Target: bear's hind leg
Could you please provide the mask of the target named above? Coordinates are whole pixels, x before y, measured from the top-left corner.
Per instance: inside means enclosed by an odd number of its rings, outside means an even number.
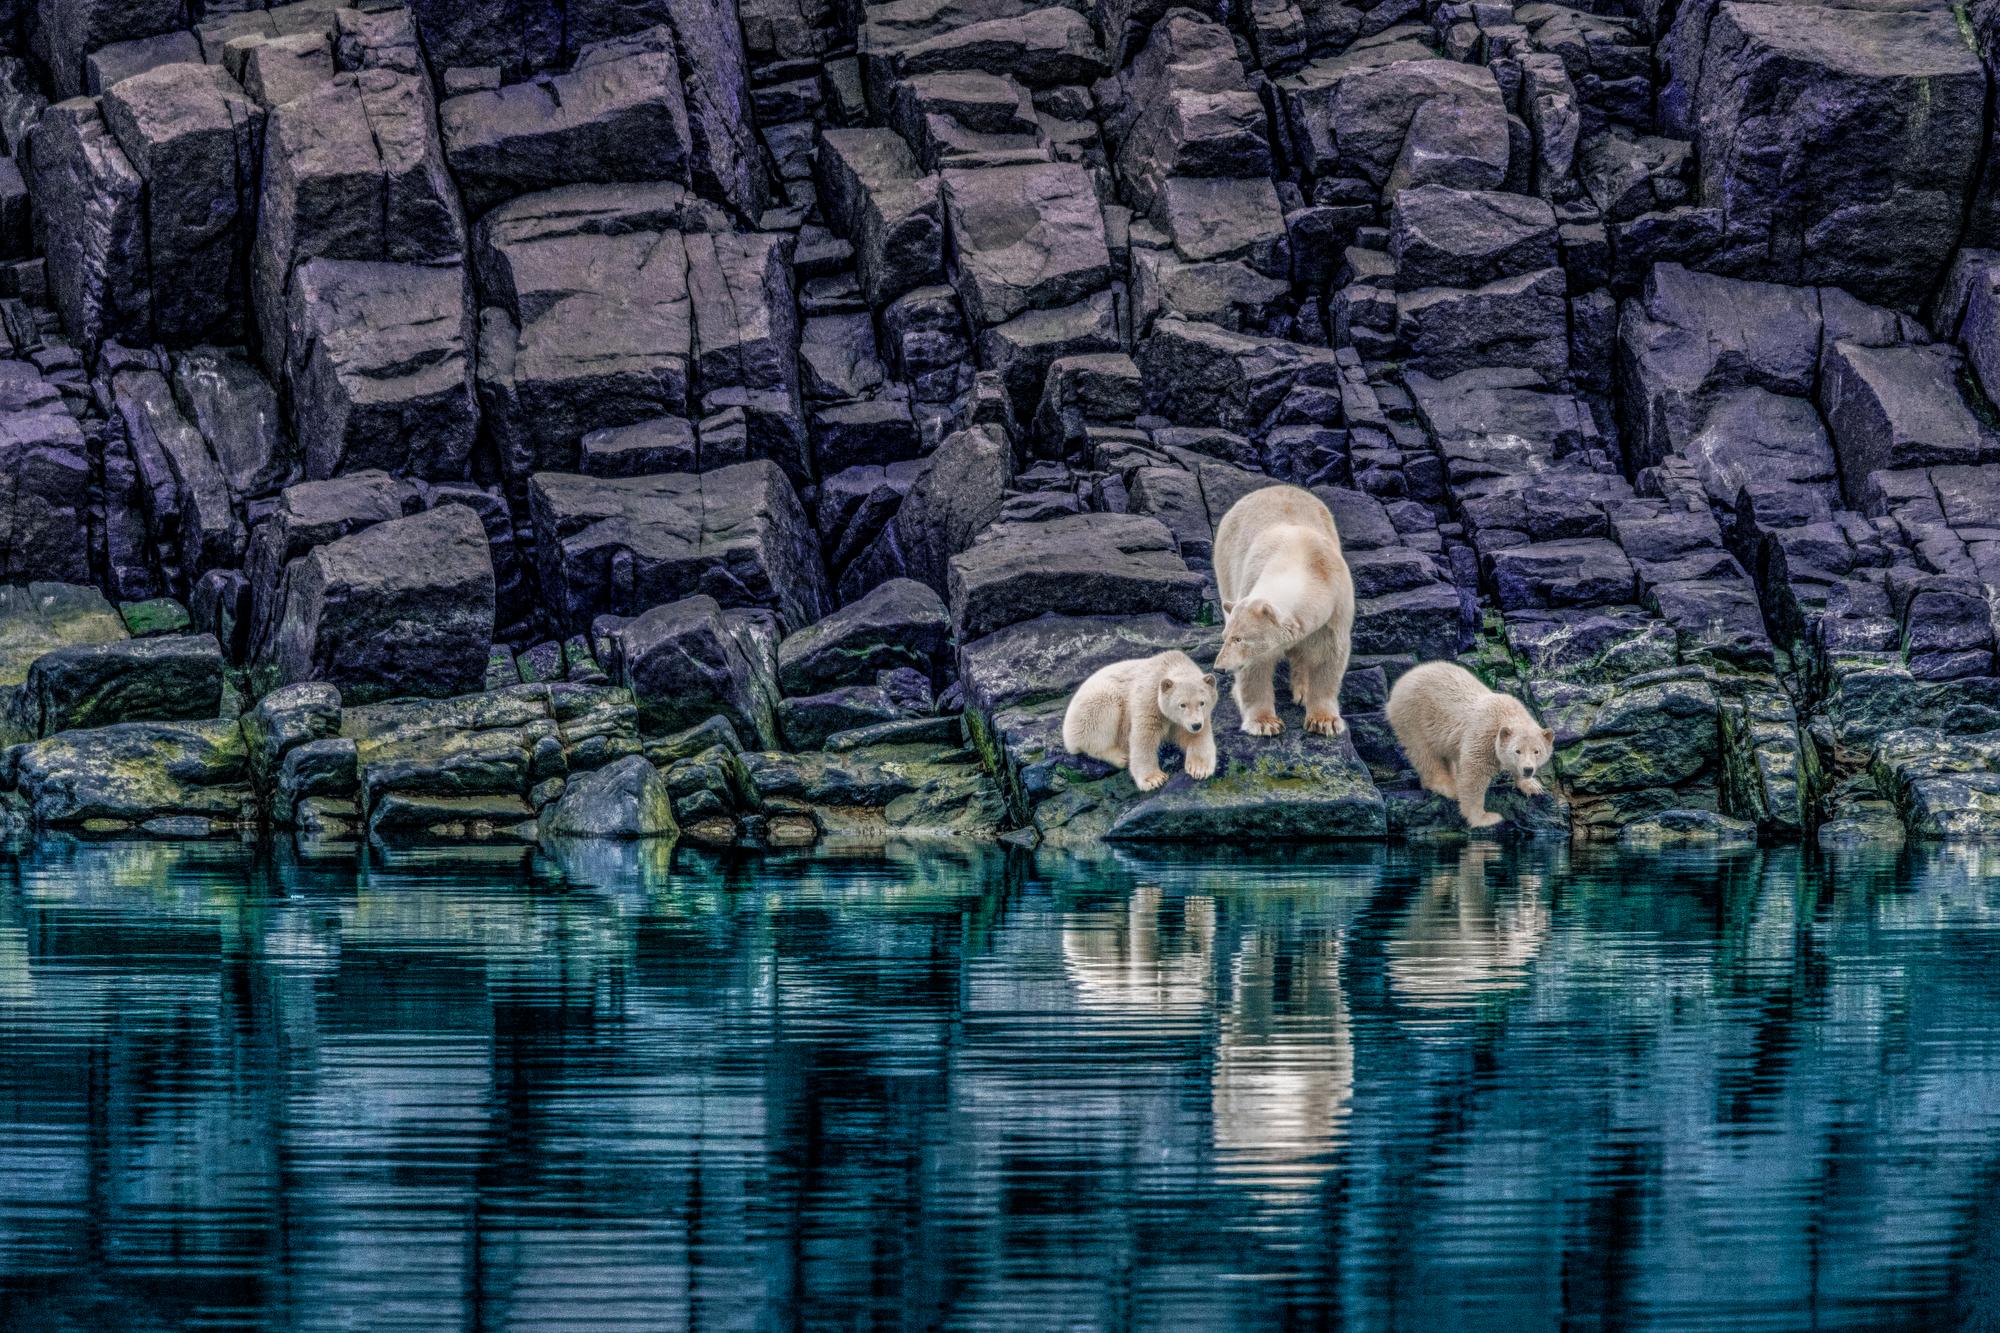
[[[1241,717],[1241,731],[1254,736],[1275,736],[1282,732],[1283,724],[1276,711],[1274,679],[1275,661],[1251,662],[1236,674],[1232,692]]]
[[[1456,800],[1458,793],[1448,765],[1444,760],[1435,756],[1412,757],[1422,787],[1445,798]]]

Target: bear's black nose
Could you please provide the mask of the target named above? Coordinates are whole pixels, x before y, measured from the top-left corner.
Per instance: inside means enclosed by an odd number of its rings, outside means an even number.
[[[1535,772],[1535,765],[1526,765],[1522,770],[1522,777],[1532,777]]]
[[[1189,726],[1190,733],[1197,734],[1201,732],[1203,725],[1200,721],[1196,721]]]

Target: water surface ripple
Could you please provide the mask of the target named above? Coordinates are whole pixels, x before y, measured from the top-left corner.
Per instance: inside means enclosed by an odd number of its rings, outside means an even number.
[[[52,843],[0,857],[0,1329],[58,1333],[140,1330],[1413,1329],[1874,1329],[2000,1327],[2000,857],[1969,850],[1822,857],[1796,850],[1640,855],[1554,847],[1060,859],[978,849],[740,860],[608,845],[311,859],[226,845]]]

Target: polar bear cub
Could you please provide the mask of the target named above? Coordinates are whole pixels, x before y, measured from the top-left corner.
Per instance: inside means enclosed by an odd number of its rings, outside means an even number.
[[[1394,734],[1426,789],[1456,800],[1469,828],[1491,827],[1501,819],[1483,806],[1488,785],[1499,772],[1509,774],[1522,794],[1541,795],[1545,790],[1534,774],[1546,766],[1552,753],[1553,733],[1539,724],[1520,700],[1488,689],[1473,674],[1454,663],[1435,661],[1415,665],[1395,682],[1388,699],[1387,717]]]
[[[1218,695],[1215,677],[1177,649],[1146,658],[1121,661],[1098,670],[1077,689],[1064,717],[1063,741],[1068,753],[1088,755],[1121,768],[1128,767],[1139,790],[1154,791],[1168,780],[1158,761],[1161,743],[1169,739],[1184,751],[1186,773],[1196,780],[1209,778],[1218,766],[1211,717]]]
[[[1226,621],[1223,643],[1214,665],[1234,674],[1233,694],[1246,734],[1274,736],[1284,729],[1275,707],[1273,673],[1280,657],[1288,661],[1293,699],[1305,706],[1307,731],[1335,737],[1346,729],[1338,704],[1348,660],[1355,607],[1354,587],[1332,515],[1324,503],[1302,488],[1282,484],[1253,491],[1232,505],[1216,531],[1213,560]]]

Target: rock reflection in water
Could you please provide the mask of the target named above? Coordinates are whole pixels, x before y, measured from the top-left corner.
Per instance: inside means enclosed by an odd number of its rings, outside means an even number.
[[[1080,860],[934,848],[751,860],[625,845],[301,856],[212,844],[50,842],[0,861],[0,1330],[107,1333],[192,1329],[1264,1328],[1611,1327],[1652,1329],[1994,1327],[2000,1253],[2000,861],[1993,852],[1652,854],[1485,845],[1401,854],[1375,847],[1226,859],[1181,853]]]

